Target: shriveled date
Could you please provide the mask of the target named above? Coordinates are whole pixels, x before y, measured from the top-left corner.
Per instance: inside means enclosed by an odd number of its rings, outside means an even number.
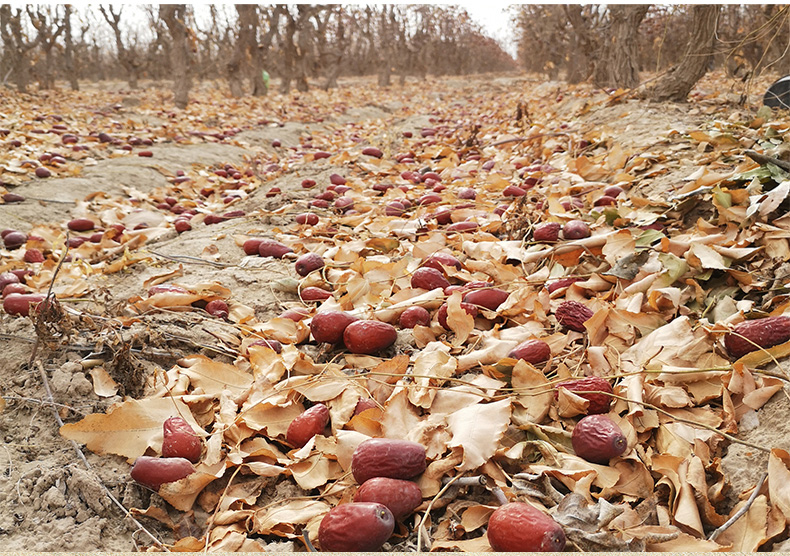
[[[495,552],[560,552],[564,550],[566,539],[564,532],[559,524],[550,517],[529,504],[521,502],[511,502],[496,509],[489,519],[487,533],[488,541]]]
[[[558,322],[564,327],[577,332],[583,332],[586,330],[584,324],[588,320],[594,315],[593,311],[586,306],[576,301],[569,300],[564,302],[559,305],[555,312],[555,316]]]
[[[748,353],[763,348],[769,348],[785,342],[790,341],[790,317],[782,316],[776,316],[742,322],[734,327],[732,331],[725,336],[724,343],[730,357],[739,358]]]
[[[188,460],[193,463],[197,463],[200,458],[202,450],[202,443],[200,439],[186,420],[177,416],[168,418],[164,423],[163,428],[164,437],[162,447],[162,456],[166,458],[183,458]]]
[[[611,407],[612,397],[606,394],[614,393],[612,387],[606,379],[593,376],[561,382],[557,384],[557,388],[564,388],[589,401],[587,412],[589,414],[600,414],[607,413]],[[558,392],[555,392],[555,400],[558,396]]]
[[[397,479],[410,479],[422,473],[426,468],[426,449],[418,443],[399,439],[373,438],[359,444],[352,455],[352,473],[356,481],[361,484],[373,477],[387,477]]]
[[[617,424],[605,415],[598,414],[585,416],[575,426],[572,433],[572,447],[578,456],[590,462],[604,465],[608,464],[609,460],[624,453],[627,446],[627,441],[624,434]]]
[[[322,520],[319,529],[318,538],[322,552],[370,552],[379,550],[392,534],[394,530],[395,521],[394,517],[388,508],[382,504],[370,502],[354,502],[342,504],[331,509]]]

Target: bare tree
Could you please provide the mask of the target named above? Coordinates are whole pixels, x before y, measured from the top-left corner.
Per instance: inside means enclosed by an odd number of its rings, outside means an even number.
[[[99,9],[104,18],[111,27],[114,33],[117,53],[117,59],[126,72],[129,87],[135,90],[138,86],[138,79],[142,64],[140,59],[135,50],[131,44],[124,45],[120,24],[123,7],[119,8],[117,14],[114,10],[113,5],[109,5],[108,12],[103,5],[99,5]]]
[[[182,109],[186,108],[191,87],[190,38],[190,33],[186,24],[187,10],[187,4],[162,4],[159,8],[161,16],[168,28],[172,39],[171,56],[171,71],[173,79],[174,102],[176,106]]]
[[[627,5],[613,4],[608,6],[610,20],[608,28],[603,32],[604,37],[597,57],[598,61],[595,68],[594,81],[600,87],[610,86],[632,88],[639,84],[638,65],[638,32],[639,26],[649,9],[651,5]]]
[[[347,15],[343,6],[335,5],[323,12],[323,19],[320,12],[315,14],[317,33],[317,44],[320,65],[324,70],[325,81],[322,87],[326,90],[337,87],[337,81],[341,70],[341,66],[344,56],[344,51],[347,46],[346,42],[345,19]],[[333,22],[335,27],[330,27]]]
[[[63,55],[65,68],[67,73],[67,77],[72,91],[79,91],[79,86],[78,79],[79,73],[75,58],[71,19],[72,15],[72,6],[67,3],[64,7],[63,23],[64,21],[64,50]]]
[[[0,34],[4,47],[3,52],[8,62],[19,93],[26,93],[30,78],[30,52],[39,45],[40,35],[37,35],[36,39],[28,39],[24,30],[23,13],[20,8],[14,12],[9,4],[1,4],[0,9]]]
[[[705,75],[713,56],[713,47],[715,38],[717,18],[721,7],[717,5],[693,5],[691,9],[693,18],[691,35],[687,39],[684,57],[681,62],[659,79],[649,93],[650,99],[658,101],[670,100],[677,101],[685,101],[693,86]]]
[[[37,33],[37,43],[43,51],[44,56],[41,64],[36,64],[40,90],[53,89],[55,78],[54,73],[52,52],[58,38],[65,31],[65,24],[54,15],[53,6],[37,6],[34,12],[31,5],[27,5],[26,9],[31,22]]]

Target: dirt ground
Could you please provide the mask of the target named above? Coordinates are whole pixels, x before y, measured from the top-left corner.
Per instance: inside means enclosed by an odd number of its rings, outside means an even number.
[[[0,416],[0,539],[3,551],[133,551],[151,544],[145,533],[108,498],[105,488],[127,509],[159,504],[184,528],[207,519],[199,510],[187,518],[129,480],[129,463],[117,456],[99,456],[82,448],[89,469],[70,442],[59,436],[59,425],[48,402],[48,386],[60,417],[69,423],[121,401],[124,394],[139,396],[145,391],[147,378],[172,366],[180,357],[199,352],[228,362],[230,325],[199,312],[162,312],[124,330],[81,324],[66,345],[48,346],[38,342],[30,320],[0,316],[0,386],[6,405]],[[306,177],[325,182],[336,169],[323,159],[285,167],[255,190],[245,192],[230,208],[258,214],[176,234],[171,228],[144,246],[151,259],[91,280],[91,291],[68,305],[86,315],[111,315],[135,296],[144,295],[146,280],[171,272],[180,273],[176,281],[187,285],[216,280],[233,292],[233,298],[253,308],[260,321],[297,304],[293,293],[294,273],[292,261],[245,261],[234,235],[263,235],[292,230],[291,217],[302,210],[313,194],[299,186]],[[0,227],[28,231],[41,222],[63,222],[80,215],[81,202],[96,191],[121,201],[169,187],[168,177],[178,172],[228,165],[241,166],[257,157],[287,154],[271,145],[274,139],[289,147],[307,135],[331,137],[332,132],[353,122],[363,141],[379,145],[387,141],[397,148],[401,131],[419,131],[433,115],[415,111],[406,98],[395,96],[381,104],[372,97],[366,105],[340,107],[322,121],[288,121],[285,125],[259,124],[237,134],[232,141],[194,144],[156,143],[150,148],[153,157],[101,157],[74,176],[36,180],[13,189],[29,199],[22,204],[0,206]],[[436,102],[425,110],[441,111],[442,103],[466,102],[481,95],[504,95],[529,88],[529,96],[545,99],[544,117],[573,120],[576,135],[616,136],[620,145],[633,152],[660,152],[669,157],[666,171],[644,186],[646,195],[662,195],[697,169],[683,150],[673,150],[673,131],[682,134],[712,121],[744,116],[753,109],[736,107],[737,93],[725,91],[706,104],[656,104],[630,98],[616,104],[590,103],[595,96],[574,96],[560,83],[544,83],[522,77],[502,76],[436,80],[429,83]],[[742,438],[770,445],[785,444],[790,435],[790,398],[784,390],[752,417],[750,430],[741,430]],[[733,444],[722,462],[737,495],[755,484],[765,465],[765,457]],[[96,360],[122,386],[116,395],[96,395],[92,370],[85,360]],[[158,112],[130,102],[125,115],[155,125]],[[138,517],[148,531],[171,543],[173,532],[156,520]],[[304,551],[302,543],[284,541],[266,546],[271,551]],[[279,197],[265,196],[273,186],[282,189]],[[271,484],[263,497],[282,494]],[[470,118],[482,117],[470,103]],[[139,94],[117,93],[118,98],[135,98]],[[366,123],[377,123],[366,137]]]

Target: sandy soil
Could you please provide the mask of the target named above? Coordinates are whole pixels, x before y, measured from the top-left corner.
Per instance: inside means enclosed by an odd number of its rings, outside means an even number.
[[[171,367],[178,358],[194,352],[221,358],[224,324],[201,313],[165,313],[122,332],[122,339],[98,328],[83,327],[66,346],[39,346],[32,360],[36,336],[30,321],[0,316],[0,388],[7,404],[0,416],[0,433],[4,441],[0,455],[0,539],[3,551],[132,551],[151,542],[107,496],[105,488],[127,508],[145,508],[151,502],[166,510],[188,532],[192,518],[168,508],[162,500],[138,487],[129,478],[129,465],[121,458],[84,453],[89,470],[71,443],[60,436],[41,374],[46,374],[57,412],[68,422],[105,409],[126,394],[140,395],[146,375]],[[77,307],[95,314],[108,314],[132,296],[144,294],[143,282],[151,277],[182,269],[178,282],[188,284],[216,280],[232,290],[234,298],[254,308],[262,320],[294,305],[296,297],[287,288],[288,279],[296,277],[290,261],[276,261],[240,267],[244,255],[233,240],[236,234],[264,235],[286,228],[310,195],[298,185],[306,177],[325,181],[335,168],[323,160],[286,170],[231,206],[249,212],[261,209],[272,211],[264,218],[239,218],[212,226],[198,226],[182,235],[166,234],[145,246],[155,262],[137,264],[107,277]],[[32,200],[19,205],[0,206],[0,228],[30,229],[37,221],[63,222],[76,215],[77,203],[98,190],[122,200],[136,192],[168,187],[167,175],[199,165],[239,164],[271,149],[273,138],[287,146],[312,133],[326,133],[349,122],[387,121],[390,132],[368,138],[379,145],[386,138],[395,146],[401,130],[418,130],[429,122],[429,114],[411,113],[400,103],[354,107],[321,123],[288,123],[283,127],[261,126],[238,135],[234,144],[154,145],[152,158],[125,157],[99,160],[76,177],[35,181],[16,190]],[[621,146],[640,152],[665,149],[673,144],[670,130],[694,129],[719,114],[704,113],[681,104],[651,104],[633,99],[578,115],[586,134],[615,134]],[[754,429],[740,433],[758,443],[777,444],[777,436],[790,437],[788,396],[781,392],[753,419]],[[761,457],[740,446],[732,446],[723,462],[736,494],[756,483],[764,463]],[[438,97],[447,100],[473,90],[488,90],[493,95],[532,83],[520,78],[505,78],[432,81]],[[118,395],[102,398],[95,394],[90,370],[79,364],[93,351],[102,352],[106,370],[123,386]],[[679,151],[665,173],[655,179],[646,194],[658,194],[695,170]],[[557,114],[582,113],[585,100],[567,97],[552,110]],[[153,519],[139,518],[147,530],[167,541],[173,541],[173,531]],[[540,84],[533,94],[546,95],[564,89],[561,83]],[[300,544],[286,542],[269,545],[268,550],[304,550]],[[264,196],[270,187],[279,187],[284,193],[275,199]],[[272,487],[265,492],[274,497],[278,492]],[[740,110],[729,104],[728,115]]]

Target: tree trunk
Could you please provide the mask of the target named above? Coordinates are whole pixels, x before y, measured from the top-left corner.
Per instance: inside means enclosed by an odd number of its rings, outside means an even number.
[[[651,99],[657,101],[685,101],[692,88],[705,74],[713,57],[713,48],[716,30],[716,24],[720,6],[716,5],[695,5],[691,8],[693,14],[692,33],[688,40],[684,56],[681,62],[658,80],[648,94]]]
[[[574,38],[575,48],[570,49],[568,53],[569,59],[573,60],[573,71],[569,72],[567,79],[570,83],[578,83],[584,81],[592,74],[593,66],[590,56],[596,49],[592,32],[583,15],[581,5],[564,5],[565,12],[574,32]]]
[[[64,22],[65,33],[64,38],[65,45],[64,52],[64,62],[71,90],[75,91],[79,91],[78,72],[75,62],[73,41],[71,25],[72,6],[68,4],[65,5]]]
[[[595,84],[600,87],[616,87],[633,88],[639,84],[638,65],[638,30],[641,23],[648,11],[650,5],[608,5],[611,21],[609,31],[605,34],[605,38],[599,55],[594,77]]]
[[[137,56],[134,50],[130,50],[125,47],[122,38],[122,33],[120,27],[120,22],[123,8],[122,6],[116,14],[112,5],[109,5],[109,15],[102,5],[99,5],[99,9],[104,18],[111,27],[114,34],[116,45],[118,61],[125,71],[129,88],[134,89],[138,89],[138,65]]]
[[[171,57],[171,71],[173,79],[174,103],[180,109],[186,108],[191,87],[190,58],[190,53],[188,41],[188,31],[185,23],[186,19],[187,5],[183,4],[177,5],[169,5],[161,4],[160,9],[160,15],[166,24],[170,32],[172,40]]]

